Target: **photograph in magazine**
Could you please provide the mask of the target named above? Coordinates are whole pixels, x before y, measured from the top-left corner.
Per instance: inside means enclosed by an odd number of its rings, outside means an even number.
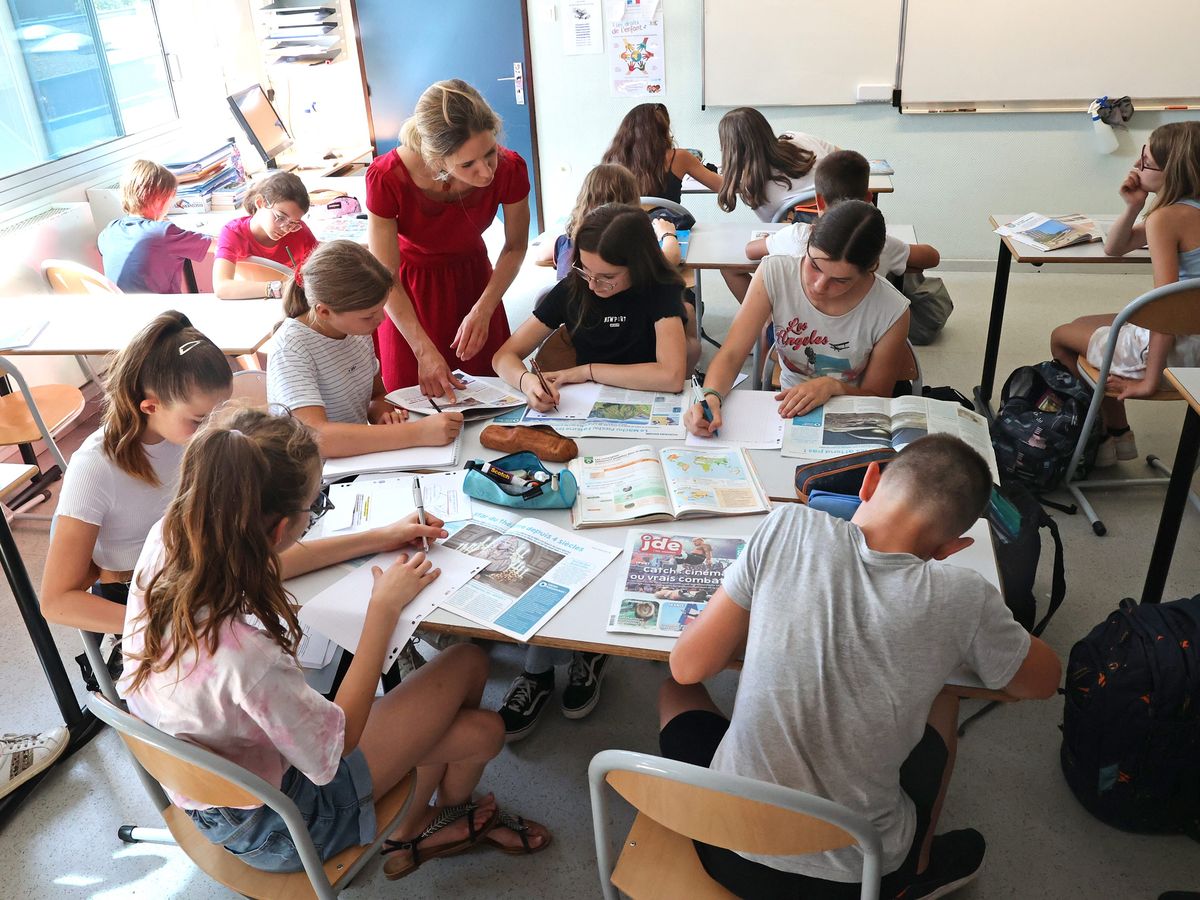
[[[477,575],[477,579],[512,597],[519,597],[531,588],[563,559],[565,555],[543,546],[510,534],[499,534],[479,525],[470,524],[445,540],[444,544],[461,552],[487,561],[485,568]]]
[[[607,630],[675,637],[698,616],[722,582],[727,568],[738,558],[745,546],[745,539],[740,537],[718,537],[638,530],[627,535],[624,574],[619,578]]]

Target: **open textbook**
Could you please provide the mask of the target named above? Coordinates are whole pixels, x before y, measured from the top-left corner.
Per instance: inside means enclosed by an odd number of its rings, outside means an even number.
[[[494,411],[515,408],[525,404],[524,396],[512,390],[499,378],[486,378],[468,375],[456,370],[453,375],[465,384],[465,388],[455,390],[455,401],[452,405],[446,398],[436,398],[432,401],[423,395],[420,386],[416,385],[392,391],[384,397],[392,405],[420,414],[432,414],[438,412],[459,412],[470,418],[490,415]]]
[[[683,422],[685,395],[627,389],[589,382],[563,386],[560,390],[559,409],[542,413],[527,408],[521,424],[548,424],[560,434],[569,437],[628,437],[666,439],[683,439],[685,431]]]
[[[926,434],[945,433],[956,435],[977,450],[988,462],[994,481],[1000,482],[986,418],[954,402],[918,397],[887,398],[840,396],[832,399],[823,406],[803,416],[791,419],[785,427],[782,456],[806,459],[832,458],[875,447],[891,447],[897,451]]]
[[[1043,251],[1050,251],[1078,244],[1102,240],[1103,232],[1094,222],[1081,214],[1072,214],[1050,217],[1036,213],[1030,213],[995,229],[995,233]]]
[[[568,465],[578,482],[578,496],[570,514],[574,528],[608,525],[626,522],[665,520],[718,515],[746,515],[770,511],[770,504],[747,452],[740,448],[715,447],[711,449],[677,447],[655,450],[648,445],[638,445],[612,454],[578,457]]]
[[[515,514],[477,508],[473,519],[458,526],[446,525],[451,534],[442,545],[486,562],[482,570],[449,597],[438,600],[441,607],[518,640],[527,641],[579,591],[619,555],[620,549],[579,537],[536,518],[520,518]]]
[[[638,529],[627,534],[624,575],[618,579],[607,631],[677,637],[687,625],[697,617],[723,581],[725,570],[741,555],[746,543],[745,538],[724,536],[719,537]]]

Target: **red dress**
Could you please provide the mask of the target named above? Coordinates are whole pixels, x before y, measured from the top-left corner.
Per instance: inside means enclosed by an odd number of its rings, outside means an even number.
[[[367,209],[374,215],[397,221],[400,283],[411,299],[418,319],[428,336],[450,366],[477,375],[494,375],[490,359],[511,334],[503,304],[498,305],[490,322],[488,338],[482,349],[471,360],[461,361],[450,346],[461,323],[486,287],[493,271],[481,233],[493,223],[499,205],[515,203],[528,196],[530,188],[525,161],[516,152],[501,147],[493,181],[458,200],[443,202],[428,198],[414,182],[396,150],[374,160],[366,172]],[[375,334],[383,381],[388,390],[414,385],[418,380],[418,366],[413,352],[392,321],[386,318]]]

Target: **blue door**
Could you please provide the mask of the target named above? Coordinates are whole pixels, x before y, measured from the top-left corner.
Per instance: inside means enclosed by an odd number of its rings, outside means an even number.
[[[524,0],[439,0],[433,3],[417,3],[406,0],[355,0],[360,44],[368,92],[373,144],[378,155],[396,148],[401,125],[412,112],[422,91],[435,81],[458,77],[475,86],[503,120],[502,143],[520,154],[529,165],[531,185],[531,234],[542,230],[533,111],[533,96],[526,36]]]

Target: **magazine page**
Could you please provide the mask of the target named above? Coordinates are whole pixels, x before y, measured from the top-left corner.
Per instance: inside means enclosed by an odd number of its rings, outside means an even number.
[[[1026,245],[1045,251],[1049,251],[1100,238],[1099,230],[1090,220],[1078,213],[1055,218],[1036,213],[1030,213],[995,229],[994,233],[1011,238]]]
[[[388,393],[384,398],[393,405],[421,414],[432,414],[438,412],[460,412],[464,414],[494,409],[508,409],[524,405],[526,399],[497,378],[484,379],[455,370],[454,375],[464,383],[465,387],[455,391],[456,399],[453,404],[441,398],[430,399],[424,396],[419,385],[402,388]]]
[[[569,415],[552,412],[546,413],[526,412],[523,420],[535,424],[547,424],[566,437],[620,437],[668,439],[683,439],[685,431],[683,423],[684,393],[675,394],[627,389],[603,385],[589,384],[595,392],[592,396],[590,409],[581,414],[572,398]],[[563,395],[578,386],[572,385],[563,390]]]
[[[677,447],[658,451],[676,515],[738,515],[769,511],[770,505],[747,453],[739,448],[717,448],[701,450]]]
[[[618,580],[607,627],[608,631],[675,637],[699,615],[722,582],[725,570],[741,555],[746,543],[745,538],[711,537],[691,533],[633,530],[627,536],[624,559],[626,572]]]
[[[619,549],[582,538],[537,519],[526,518],[509,525],[507,517],[480,510],[474,519],[453,531],[443,545],[487,562],[483,569],[465,585],[438,604],[443,608],[520,641],[528,641],[549,619],[621,553]]]
[[[628,522],[646,516],[673,516],[673,510],[667,485],[657,453],[649,445],[638,445],[612,454],[578,457],[568,465],[578,483],[578,495],[571,514],[573,527]]]
[[[785,424],[782,452],[782,456],[809,459],[832,458],[861,450],[891,446],[892,434],[891,401],[885,398],[849,396],[839,396],[803,416],[794,417]]]
[[[988,463],[994,483],[999,483],[1000,479],[994,450],[987,421],[982,415],[957,403],[924,399],[928,406],[928,433],[947,433],[957,436],[977,451]]]

